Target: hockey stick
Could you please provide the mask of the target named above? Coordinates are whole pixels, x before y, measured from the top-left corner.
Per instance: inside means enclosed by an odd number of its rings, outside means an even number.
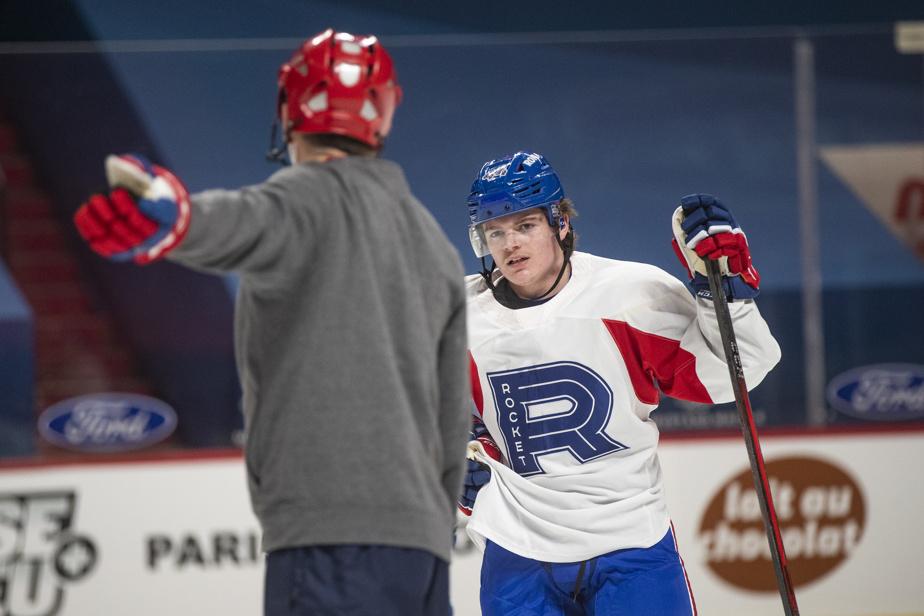
[[[715,260],[705,259],[708,279],[733,389],[741,426],[748,453],[754,483],[758,498],[776,575],[778,588],[783,603],[784,611],[787,616],[798,616],[799,611],[793,586],[790,578],[786,557],[759,442],[756,425],[753,416],[727,300],[722,285],[718,266]]]

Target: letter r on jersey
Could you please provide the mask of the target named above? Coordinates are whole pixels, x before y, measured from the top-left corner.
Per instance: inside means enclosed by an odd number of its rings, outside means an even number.
[[[527,476],[545,473],[538,460],[540,456],[560,451],[568,451],[580,464],[628,448],[603,432],[611,416],[613,400],[612,390],[600,376],[588,367],[572,362],[557,362],[508,371],[488,373],[487,377],[491,387],[498,416],[498,423],[505,441],[511,467],[522,476]]]

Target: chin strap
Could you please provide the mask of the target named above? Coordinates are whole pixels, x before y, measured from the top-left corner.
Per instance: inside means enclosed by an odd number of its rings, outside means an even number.
[[[565,238],[561,239],[557,234],[555,236],[564,256],[563,263],[555,280],[549,289],[539,297],[531,298],[530,301],[536,301],[544,299],[555,289],[562,279],[570,263],[570,259],[574,249],[574,238],[573,229],[570,228]],[[499,292],[493,281],[493,272],[497,268],[496,263],[492,261],[490,270],[486,264],[485,257],[481,257],[482,270],[480,274],[496,299],[501,301],[498,295]]]
[[[279,122],[278,119],[272,123],[269,149],[266,155],[266,160],[273,162],[278,162],[284,166],[288,165],[286,144],[284,139],[279,139]]]
[[[496,268],[496,263],[492,260],[491,268],[487,268],[485,257],[481,257],[482,270],[480,274],[491,291],[496,295],[496,288],[493,282],[493,272]]]

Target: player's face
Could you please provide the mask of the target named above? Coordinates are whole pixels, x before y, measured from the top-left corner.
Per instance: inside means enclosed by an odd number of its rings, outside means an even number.
[[[550,226],[544,212],[540,207],[488,221],[484,225],[484,235],[494,261],[517,295],[526,299],[538,297],[547,292],[557,277],[563,262],[563,254],[556,238],[556,229]],[[563,238],[566,231],[560,232]]]

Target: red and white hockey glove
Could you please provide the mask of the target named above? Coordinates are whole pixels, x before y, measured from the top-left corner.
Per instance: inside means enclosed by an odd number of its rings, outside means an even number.
[[[717,260],[728,300],[753,299],[758,295],[760,275],[753,265],[746,237],[729,210],[710,194],[694,194],[683,197],[673,215],[672,226],[674,237],[672,244],[677,257],[685,267],[690,278],[690,284],[697,296],[711,298],[704,259]]]
[[[108,195],[94,194],[75,212],[74,221],[80,234],[98,254],[116,261],[134,260],[137,264],[146,264],[161,258],[180,243],[188,230],[191,208],[187,189],[171,172],[136,155],[109,155],[105,162],[107,178],[111,191]]]
[[[502,454],[484,424],[479,418],[473,417],[473,424],[470,441],[467,450],[467,466],[463,488],[463,492],[458,501],[459,510],[466,515],[471,515],[478,491],[491,480],[491,471],[487,466],[476,459],[476,454],[494,459],[502,462]]]

